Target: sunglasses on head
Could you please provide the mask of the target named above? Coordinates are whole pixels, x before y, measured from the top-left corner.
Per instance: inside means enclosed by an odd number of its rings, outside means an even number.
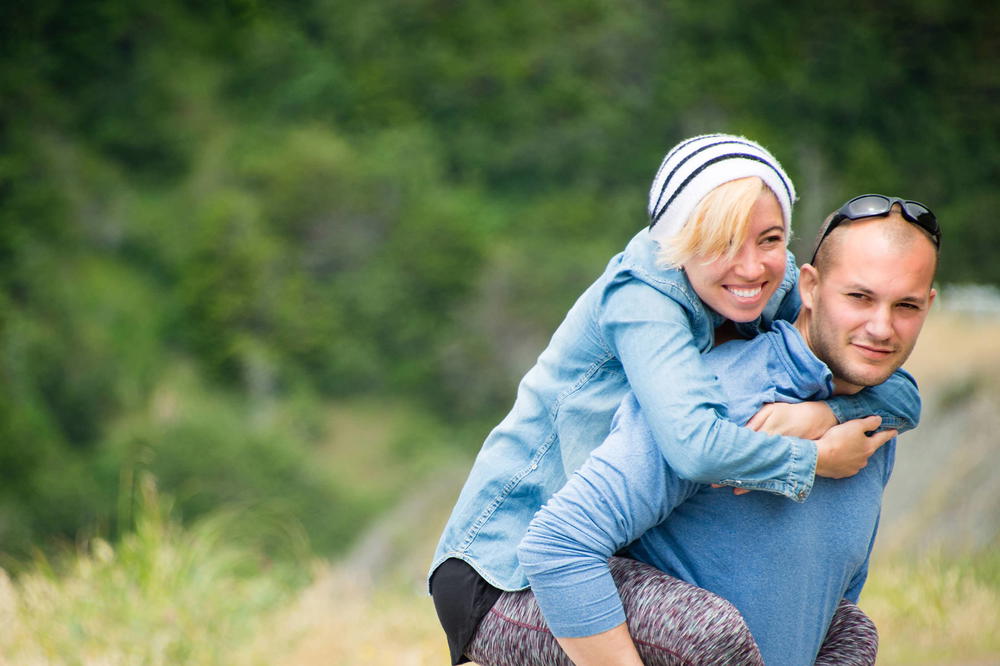
[[[884,217],[889,215],[893,206],[898,204],[905,219],[927,231],[935,245],[939,250],[941,232],[935,214],[928,208],[919,202],[876,194],[866,194],[854,198],[848,201],[834,214],[817,243],[810,264],[814,263],[820,247],[827,236],[845,220],[855,220],[870,217]]]

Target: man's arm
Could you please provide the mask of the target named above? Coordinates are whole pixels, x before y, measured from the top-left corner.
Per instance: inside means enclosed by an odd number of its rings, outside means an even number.
[[[641,416],[634,397],[629,396],[620,409],[616,428],[585,464],[536,515],[518,549],[518,557],[553,635],[559,638],[601,637],[595,635],[614,630],[625,622],[624,610],[608,565],[611,556],[665,518],[671,510],[696,491],[700,485],[681,479],[667,467]]]
[[[882,384],[866,388],[854,395],[836,396],[826,401],[839,423],[872,415],[882,416],[882,422],[878,430],[887,430],[892,429],[902,433],[916,428],[919,423],[921,411],[921,400],[916,381],[906,370],[898,369]]]

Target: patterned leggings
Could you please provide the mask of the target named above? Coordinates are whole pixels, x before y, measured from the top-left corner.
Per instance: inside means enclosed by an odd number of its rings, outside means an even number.
[[[631,634],[644,664],[668,666],[718,664],[763,665],[761,654],[740,613],[727,601],[712,593],[669,576],[648,565],[625,558],[611,558],[610,566],[624,606]],[[518,592],[505,592],[483,619],[465,651],[467,656],[482,666],[502,666],[516,664],[527,666],[571,666],[571,662],[548,630],[530,589]],[[827,666],[872,666],[875,662],[878,638],[874,623],[855,605],[842,599],[815,664]]]

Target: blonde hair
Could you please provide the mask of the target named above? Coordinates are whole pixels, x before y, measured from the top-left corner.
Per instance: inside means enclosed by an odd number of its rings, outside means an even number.
[[[713,189],[701,199],[681,229],[672,237],[662,242],[657,262],[664,268],[679,268],[696,256],[702,256],[710,261],[723,257],[733,258],[747,237],[751,210],[761,195],[771,191],[759,177],[751,176],[726,182]]]

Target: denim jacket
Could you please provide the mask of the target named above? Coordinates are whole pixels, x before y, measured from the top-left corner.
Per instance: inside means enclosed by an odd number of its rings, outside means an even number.
[[[602,275],[579,297],[534,365],[521,381],[512,410],[486,438],[436,548],[431,571],[449,556],[466,560],[493,586],[507,590],[523,589],[529,584],[517,560],[516,549],[533,515],[608,435],[613,414],[630,388],[634,392],[664,457],[680,477],[697,482],[718,482],[780,494],[802,502],[813,485],[817,453],[814,441],[755,432],[727,421],[728,409],[716,377],[706,367],[700,355],[712,348],[715,328],[724,320],[699,299],[682,270],[656,266],[657,246],[644,229],[610,262]],[[828,401],[839,421],[876,414],[883,416],[883,425],[904,431],[917,426],[921,401],[912,377],[900,370],[882,385]],[[789,254],[785,278],[758,320],[737,326],[746,338],[768,328],[774,319],[794,320],[800,307],[795,259]]]

